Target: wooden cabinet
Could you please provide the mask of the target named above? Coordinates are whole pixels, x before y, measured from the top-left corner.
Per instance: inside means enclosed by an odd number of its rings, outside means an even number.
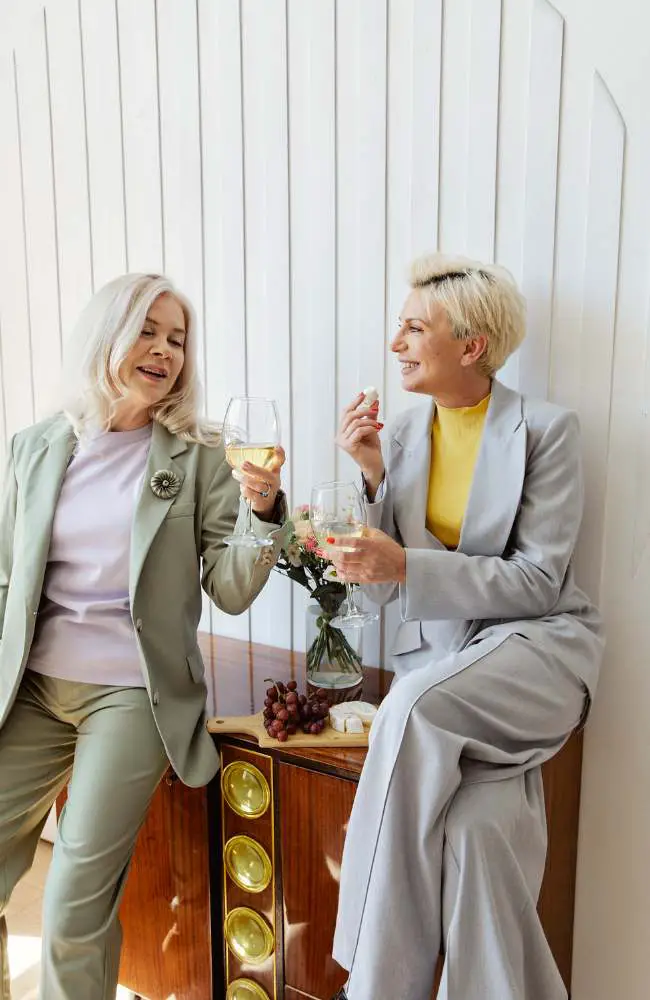
[[[125,940],[120,969],[120,981],[144,998],[166,1000],[172,996],[180,1000],[208,1000],[212,994],[210,931],[209,864],[207,845],[207,789],[189,789],[169,774],[157,790],[140,836],[128,879],[120,914]]]
[[[330,956],[331,943],[336,914],[340,863],[345,835],[345,829],[354,798],[355,782],[286,763],[280,763],[277,769],[281,816],[279,831],[284,949],[284,980],[286,985],[314,997],[331,997],[345,981],[340,968]]]
[[[330,955],[336,914],[339,874],[346,828],[365,751],[292,751],[284,749],[261,752],[271,767],[273,794],[276,917],[273,929],[278,957],[274,984],[263,967],[259,976],[254,966],[247,966],[247,975],[255,981],[263,982],[271,1000],[330,999],[347,977]],[[548,939],[567,987],[570,983],[581,749],[581,737],[574,736],[559,755],[543,768],[549,831],[549,848],[545,879],[540,900],[540,912]],[[245,740],[223,739],[221,749],[225,763],[247,755]],[[223,878],[230,883],[221,866],[212,872],[214,896],[223,897]],[[225,913],[216,911],[213,937],[215,953],[220,951],[219,933]],[[215,983],[215,1000],[223,998],[229,981],[227,970],[223,981]],[[212,822],[214,807],[208,817],[216,840],[213,857],[219,857],[218,830]],[[214,803],[219,803],[220,793],[215,782]],[[221,954],[215,954],[216,965],[221,963]],[[228,962],[228,947],[221,946]],[[256,905],[249,895],[248,905]]]
[[[210,897],[210,869],[208,843],[208,797],[206,788],[187,788],[170,771],[165,775],[152,799],[145,822],[139,833],[120,908],[120,918],[123,934],[119,981],[143,1000],[206,1000],[217,994],[213,991]],[[57,818],[61,812],[68,793],[64,790],[57,799]]]
[[[223,908],[215,921],[214,938],[215,965],[223,971],[223,981],[215,984],[215,999],[225,996],[227,985],[243,975],[263,986],[271,1000],[284,997],[329,999],[345,982],[346,974],[331,957],[331,945],[337,906],[339,874],[346,827],[354,798],[359,771],[365,751],[345,750],[337,762],[337,753],[329,751],[329,760],[323,760],[323,751],[302,751],[297,756],[290,752],[258,751],[251,755],[248,743],[236,738],[221,740],[222,771],[234,761],[253,762],[266,776],[273,794],[267,815],[253,821],[238,815],[224,800],[219,779],[211,786],[209,825],[214,859],[223,855],[223,848],[234,834],[248,834],[274,858],[273,907],[267,891],[256,895],[239,890],[222,864],[212,870],[213,897],[223,900]],[[260,965],[242,964],[220,938],[220,930],[230,910],[244,904],[268,919],[275,940],[275,961],[268,960]]]
[[[149,1000],[225,1000],[227,983],[240,976],[260,983],[270,1000],[329,1000],[347,977],[331,957],[341,859],[346,827],[365,754],[365,750],[292,750],[289,743],[264,751],[242,737],[225,737],[218,743],[224,768],[236,761],[250,762],[263,777],[269,788],[268,808],[257,818],[239,815],[223,801],[220,776],[206,789],[187,789],[174,779],[161,782],[138,841],[121,911],[124,939],[120,981]],[[565,982],[570,981],[582,742],[576,734],[559,754],[543,768],[549,835],[548,859],[539,907],[546,934]],[[259,965],[244,962],[224,946],[223,917],[241,906],[256,912],[273,935],[273,952]],[[223,846],[239,835],[261,844],[272,865],[270,884],[257,894],[237,886],[225,871]],[[254,648],[243,644],[239,663],[233,645],[230,658],[234,711],[222,696],[219,714],[241,713],[245,698],[237,687],[237,678],[290,676],[289,653],[283,668],[276,650],[272,672],[266,664],[266,650],[258,651],[259,666],[254,663]],[[373,699],[381,697],[388,679],[379,671],[367,670],[366,691]],[[251,709],[259,702],[259,695],[251,690]]]
[[[268,790],[268,803],[260,816],[241,815],[229,806],[220,793],[220,784],[217,780],[216,796],[211,796],[211,814],[209,818],[209,836],[214,843],[211,882],[214,899],[222,902],[221,908],[215,908],[215,924],[213,930],[213,947],[217,952],[215,966],[221,966],[225,984],[244,978],[250,978],[263,987],[269,997],[274,997],[276,982],[282,978],[282,946],[278,947],[277,928],[281,921],[276,905],[280,898],[279,885],[278,843],[274,818],[277,814],[277,800],[274,787],[275,779],[273,762],[270,757],[248,749],[223,745],[221,752],[223,774],[230,765],[245,765],[247,773],[257,773]],[[267,959],[253,965],[229,949],[223,949],[223,927],[226,916],[251,912],[260,918],[259,932],[254,932],[253,946],[259,947],[264,930],[269,929],[269,954]],[[248,837],[248,843],[256,846],[260,856],[267,858],[269,864],[268,883],[260,892],[258,883],[254,892],[237,884],[226,872],[225,845]],[[246,939],[233,928],[232,932],[233,939],[246,944]],[[218,988],[215,995],[220,996],[222,992]]]

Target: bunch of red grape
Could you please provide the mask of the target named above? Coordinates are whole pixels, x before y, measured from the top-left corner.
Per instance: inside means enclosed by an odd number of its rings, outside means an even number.
[[[297,692],[297,682],[293,680],[285,683],[266,678],[273,685],[266,690],[263,714],[264,726],[269,735],[282,743],[300,730],[306,734],[317,735],[323,731],[329,714],[330,704],[323,689],[319,689],[310,698]]]

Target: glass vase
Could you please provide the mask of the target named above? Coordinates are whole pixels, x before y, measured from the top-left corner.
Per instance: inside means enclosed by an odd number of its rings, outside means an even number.
[[[324,612],[317,603],[313,602],[306,607],[306,662],[308,683],[316,687],[335,689],[351,688],[362,682],[362,657],[361,653],[362,629],[344,631],[331,626],[330,622],[335,615]]]

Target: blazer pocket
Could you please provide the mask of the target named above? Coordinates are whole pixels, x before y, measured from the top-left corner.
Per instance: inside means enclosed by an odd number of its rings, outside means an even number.
[[[422,643],[422,637],[421,622],[418,620],[408,620],[400,624],[391,651],[393,655],[399,655],[411,652],[421,647]]]
[[[184,517],[193,516],[194,514],[196,503],[194,501],[190,502],[174,503],[169,509],[164,520],[167,520],[178,517]]]
[[[188,655],[186,659],[191,676],[194,683],[199,684],[204,681],[205,673],[204,664],[200,653],[198,650]]]

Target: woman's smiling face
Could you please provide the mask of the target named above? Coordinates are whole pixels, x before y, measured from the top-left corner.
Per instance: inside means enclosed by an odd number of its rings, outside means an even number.
[[[391,349],[398,357],[401,367],[403,389],[410,392],[423,393],[436,396],[449,390],[456,382],[463,366],[461,360],[466,352],[467,342],[455,338],[445,311],[440,305],[427,306],[420,292],[416,289],[410,293],[404,305],[400,319],[400,327],[391,344]]]
[[[162,400],[172,391],[183,368],[185,357],[186,324],[184,311],[176,298],[168,293],[164,293],[155,300],[149,309],[140,335],[120,366],[120,376],[127,387],[129,403],[139,403],[147,411]]]

